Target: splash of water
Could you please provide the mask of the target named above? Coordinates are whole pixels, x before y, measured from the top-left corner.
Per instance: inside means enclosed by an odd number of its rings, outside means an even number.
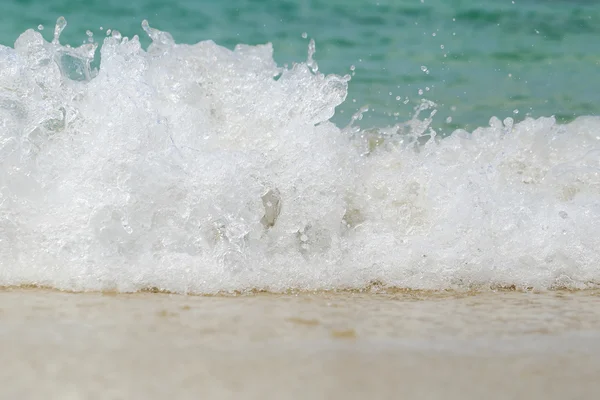
[[[38,31],[25,31],[11,48],[0,46],[0,285],[36,284],[75,290],[135,290],[152,287],[179,292],[212,293],[222,291],[257,289],[273,290],[363,288],[375,282],[387,286],[421,289],[506,286],[583,288],[600,282],[600,118],[584,116],[567,125],[557,125],[553,118],[527,119],[520,123],[492,118],[489,126],[470,133],[459,130],[443,138],[428,127],[435,114],[434,103],[423,102],[413,119],[397,126],[365,131],[358,126],[362,109],[343,130],[328,121],[346,97],[349,76],[323,75],[314,60],[314,41],[309,47],[308,61],[284,69],[274,63],[271,44],[256,46],[239,45],[232,51],[207,40],[193,45],[178,45],[168,33],[141,24],[153,43],[144,51],[137,36],[130,39],[113,30],[100,47],[101,62],[98,71],[90,67],[99,44],[90,42],[78,48],[59,45],[59,37],[67,22],[59,18],[53,42],[46,42]],[[420,113],[434,109],[421,121]]]

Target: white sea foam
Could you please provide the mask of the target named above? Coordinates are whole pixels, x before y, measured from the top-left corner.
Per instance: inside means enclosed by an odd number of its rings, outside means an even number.
[[[251,289],[281,290],[363,288],[373,282],[392,287],[427,289],[480,286],[555,287],[583,288],[600,282],[600,117],[582,117],[567,125],[558,125],[553,118],[529,119],[519,123],[491,118],[490,127],[438,137],[428,127],[428,118],[377,130],[362,130],[354,123],[341,130],[328,120],[345,98],[349,78],[320,73],[310,51],[308,61],[283,69],[274,64],[271,46],[238,46],[232,51],[205,40],[195,45],[176,45],[170,35],[142,24],[154,43],[145,51],[137,38],[127,39],[114,30],[101,46],[101,63],[98,71],[89,68],[97,45],[91,42],[78,49],[61,46],[58,39],[64,23],[60,20],[51,44],[33,29],[22,34],[12,48],[0,46],[0,286],[29,284],[46,285],[62,289],[131,291],[152,287],[179,292],[209,293]]]

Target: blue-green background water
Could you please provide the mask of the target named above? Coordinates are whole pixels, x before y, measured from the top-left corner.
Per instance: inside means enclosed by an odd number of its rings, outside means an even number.
[[[106,0],[99,2],[75,2],[68,0],[4,0],[2,4],[0,43],[11,46],[19,35],[27,29],[43,25],[45,38],[50,40],[56,19],[62,15],[68,20],[68,27],[60,38],[63,43],[77,44],[87,39],[86,30],[94,32],[96,39],[101,38],[108,28],[117,29],[125,36],[144,35],[139,23],[146,18],[153,27],[170,32],[178,43],[192,43],[210,39],[231,49],[236,43],[256,44],[270,42],[274,45],[276,61],[281,64],[305,60],[308,40],[301,36],[304,31],[317,42],[316,58],[323,73],[348,74],[355,65],[348,98],[334,119],[342,126],[359,107],[368,104],[375,109],[365,116],[362,125],[385,125],[408,119],[422,97],[439,103],[433,126],[447,133],[457,127],[470,129],[487,124],[491,116],[522,118],[529,114],[535,117],[555,115],[558,120],[567,121],[579,115],[600,115],[600,105],[597,84],[600,66],[600,2],[581,0],[307,0],[237,0],[221,1],[181,0]]]

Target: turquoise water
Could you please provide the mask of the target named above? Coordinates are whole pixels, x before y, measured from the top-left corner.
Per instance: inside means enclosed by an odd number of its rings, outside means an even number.
[[[438,111],[432,125],[446,134],[459,127],[470,130],[487,124],[491,116],[520,118],[555,115],[559,121],[568,121],[579,115],[600,115],[600,104],[597,85],[600,63],[598,40],[600,33],[600,3],[581,0],[423,0],[298,0],[234,0],[221,2],[188,0],[163,1],[157,0],[109,0],[94,2],[5,0],[3,4],[0,44],[10,45],[27,29],[43,24],[45,37],[50,40],[55,21],[60,16],[67,18],[68,26],[61,38],[63,43],[78,44],[87,38],[86,29],[92,31],[97,39],[105,34],[99,27],[117,29],[125,36],[141,35],[143,45],[149,43],[140,27],[141,20],[148,19],[153,27],[170,32],[178,43],[193,43],[208,39],[232,49],[237,43],[253,44],[273,43],[275,60],[280,64],[305,61],[308,40],[301,37],[304,32],[316,41],[316,58],[323,73],[347,74],[355,65],[355,73],[349,87],[349,100],[340,107],[334,120],[343,126],[360,106],[370,105],[372,111],[364,115],[362,126],[381,126],[408,119],[422,97],[436,102]]]

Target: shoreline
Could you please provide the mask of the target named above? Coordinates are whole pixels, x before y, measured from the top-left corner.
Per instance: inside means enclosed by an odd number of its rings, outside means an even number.
[[[81,290],[63,289],[45,285],[24,284],[18,285],[0,286],[0,292],[29,291],[39,291],[51,293],[80,294],[97,294],[110,296],[129,295],[156,294],[173,295],[191,297],[223,297],[268,296],[353,295],[392,296],[396,295],[428,298],[463,297],[492,294],[517,293],[525,294],[554,295],[571,294],[575,293],[600,296],[600,285],[591,285],[585,288],[576,288],[560,287],[540,289],[531,287],[523,288],[514,285],[506,286],[488,286],[460,287],[441,289],[417,289],[397,287],[389,287],[378,284],[369,285],[363,288],[319,289],[288,289],[284,291],[273,291],[266,289],[253,289],[229,291],[221,291],[212,293],[180,292],[172,291],[155,287],[143,288],[136,291],[124,292],[116,290]]]

